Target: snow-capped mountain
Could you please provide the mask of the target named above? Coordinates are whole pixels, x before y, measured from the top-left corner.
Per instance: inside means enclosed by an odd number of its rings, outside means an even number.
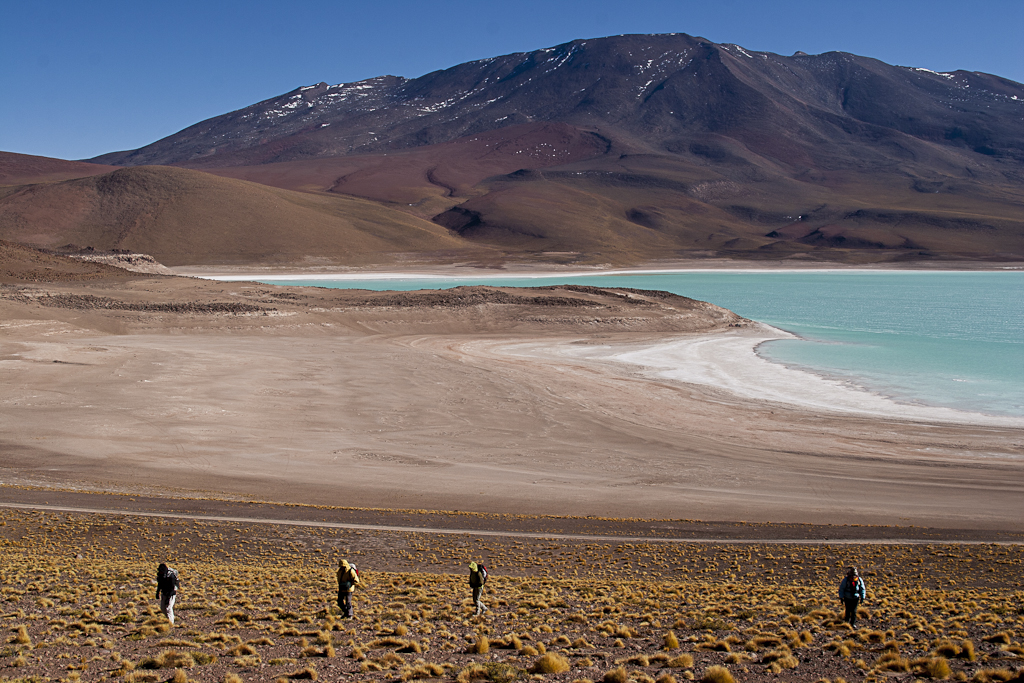
[[[523,123],[558,122],[600,130],[604,135],[656,153],[697,155],[714,162],[746,151],[789,166],[823,168],[890,166],[893,161],[926,153],[917,143],[1009,162],[1011,174],[1024,160],[1024,85],[991,75],[971,72],[936,73],[922,68],[900,67],[846,53],[781,56],[680,34],[629,35],[569,42],[555,47],[470,62],[412,79],[386,75],[355,83],[311,85],[195,125],[138,150],[103,155],[93,161],[119,165],[172,164],[205,167],[254,164],[411,148]],[[958,166],[959,158],[935,159]]]

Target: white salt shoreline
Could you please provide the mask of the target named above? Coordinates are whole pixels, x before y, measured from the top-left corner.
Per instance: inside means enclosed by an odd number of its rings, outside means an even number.
[[[791,333],[761,324],[756,332],[742,331],[678,337],[655,343],[618,345],[589,345],[535,342],[504,345],[504,351],[518,355],[568,357],[638,366],[654,377],[719,389],[748,400],[785,403],[806,409],[919,421],[1024,428],[1024,418],[991,415],[917,404],[905,404],[847,383],[766,360],[756,353],[757,346],[767,341],[796,338]]]
[[[641,346],[589,346],[534,343],[505,345],[519,355],[527,347],[532,349],[527,355],[561,355],[640,366],[660,378],[717,388],[749,400],[781,402],[809,409],[897,419],[1001,427],[1024,428],[1024,417],[999,416],[928,405],[903,403],[846,382],[767,360],[756,353],[757,346],[767,341],[796,338],[793,334],[761,323],[758,334],[744,333],[678,338]],[[916,269],[808,266],[795,268],[775,267],[687,267],[607,270],[517,271],[485,272],[468,268],[442,268],[429,271],[363,271],[339,273],[309,272],[267,273],[188,273],[195,277],[225,281],[377,281],[418,279],[443,281],[464,280],[475,282],[493,280],[712,272],[751,273],[953,273],[967,270]],[[996,267],[989,269],[995,272],[1018,271],[1018,266]]]
[[[299,269],[283,269],[243,270],[177,266],[170,269],[177,275],[228,282],[271,280],[285,282],[296,281],[407,280],[411,279],[440,280],[540,279],[561,277],[620,276],[710,272],[737,273],[946,273],[986,271],[995,272],[1012,272],[1024,269],[1020,266],[997,266],[962,268],[908,268],[850,266],[852,267],[821,265],[801,267],[771,266],[726,266],[602,269],[537,270],[528,268],[497,271],[463,267],[441,267],[429,269],[394,271],[353,270],[340,272],[310,271]]]

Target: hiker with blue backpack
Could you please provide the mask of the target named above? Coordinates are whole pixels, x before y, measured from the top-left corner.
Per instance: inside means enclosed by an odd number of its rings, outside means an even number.
[[[845,608],[844,622],[848,623],[851,627],[855,627],[857,616],[857,608],[866,598],[866,588],[863,580],[855,567],[847,567],[847,573],[839,586],[839,597]]]

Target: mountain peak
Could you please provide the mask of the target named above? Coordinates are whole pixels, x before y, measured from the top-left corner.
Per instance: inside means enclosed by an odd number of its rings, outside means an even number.
[[[998,77],[962,71],[943,73],[917,67],[900,67],[842,52],[785,56],[675,33],[580,39],[545,48],[472,61],[410,79],[389,75],[335,85],[319,82],[200,123],[141,149],[104,155],[92,161],[123,165],[174,164],[208,168],[397,150],[445,142],[474,133],[538,121],[562,122],[576,126],[599,128],[658,154],[685,148],[711,134],[733,138],[752,153],[779,163],[828,168],[849,165],[851,145],[862,148],[856,163],[888,166],[892,143],[907,147],[921,143],[1024,162],[1024,135],[1018,125],[1024,111],[1024,86]]]

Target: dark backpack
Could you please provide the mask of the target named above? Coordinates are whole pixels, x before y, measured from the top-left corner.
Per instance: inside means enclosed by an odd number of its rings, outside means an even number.
[[[179,586],[179,579],[177,571],[173,568],[168,567],[164,580],[164,586],[167,590],[167,592],[172,594],[176,593]]]
[[[482,564],[478,564],[478,572],[480,576],[480,582],[482,586],[486,582],[488,575],[486,566]]]

